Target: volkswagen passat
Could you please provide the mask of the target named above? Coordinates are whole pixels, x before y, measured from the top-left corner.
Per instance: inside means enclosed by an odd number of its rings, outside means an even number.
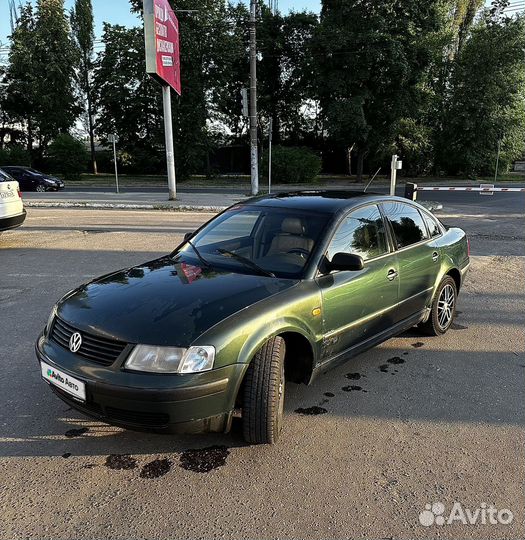
[[[234,410],[241,410],[245,440],[254,443],[274,443],[282,428],[285,382],[310,383],[316,375],[415,325],[435,336],[446,332],[454,320],[457,297],[469,264],[468,241],[462,229],[446,227],[420,205],[401,198],[350,192],[311,191],[259,197],[231,207],[188,236],[171,254],[135,267],[107,274],[69,293],[57,303],[36,346],[42,376],[56,394],[73,407],[90,416],[123,427],[173,432],[229,431]]]

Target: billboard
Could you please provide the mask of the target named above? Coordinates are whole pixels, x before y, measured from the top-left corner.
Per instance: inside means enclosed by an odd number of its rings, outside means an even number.
[[[181,92],[179,35],[179,23],[168,0],[143,0],[145,33],[146,65],[146,71],[162,83],[171,86],[180,96]]]

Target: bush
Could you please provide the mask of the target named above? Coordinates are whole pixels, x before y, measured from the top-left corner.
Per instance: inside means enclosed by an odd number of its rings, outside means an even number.
[[[14,166],[31,166],[31,157],[29,152],[24,148],[18,145],[14,145],[0,150],[0,166],[4,165],[5,166],[11,165]]]
[[[313,183],[321,171],[322,164],[321,158],[308,148],[300,147],[291,147],[275,146],[272,150],[272,183],[279,183],[288,184],[295,183],[299,184],[308,183]],[[267,178],[268,174],[268,152],[264,153],[262,165],[262,172]]]
[[[88,161],[88,154],[84,144],[80,141],[67,134],[61,134],[50,145],[48,151],[49,164],[53,172],[61,174],[67,179],[75,180],[80,178],[80,173],[85,172]]]

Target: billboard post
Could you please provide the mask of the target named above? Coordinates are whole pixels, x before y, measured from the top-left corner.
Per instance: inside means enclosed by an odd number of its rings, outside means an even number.
[[[176,200],[176,185],[171,100],[171,87],[181,96],[180,61],[179,34],[179,23],[168,0],[143,0],[145,36],[146,64],[146,71],[162,85],[165,136],[169,194],[169,200]]]

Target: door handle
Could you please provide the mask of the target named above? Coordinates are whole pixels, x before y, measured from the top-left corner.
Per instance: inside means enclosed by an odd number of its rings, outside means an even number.
[[[387,274],[387,279],[390,281],[392,281],[398,277],[398,272],[394,269],[390,269]]]
[[[439,256],[438,252],[433,252],[432,257],[433,262],[437,262],[439,257]]]

